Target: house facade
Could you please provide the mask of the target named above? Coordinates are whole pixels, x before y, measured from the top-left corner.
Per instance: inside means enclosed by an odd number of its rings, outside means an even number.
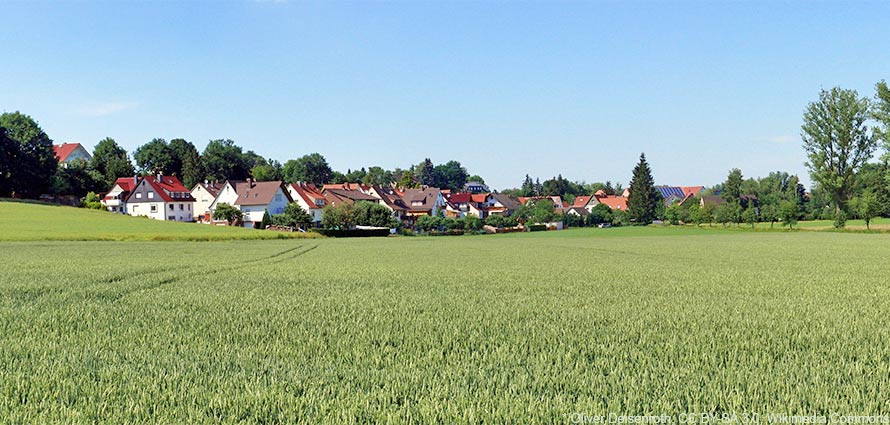
[[[327,204],[325,197],[314,184],[303,182],[297,182],[286,186],[291,198],[312,217],[314,227],[319,227],[322,221],[323,209]]]
[[[195,198],[194,211],[195,220],[205,223],[210,223],[212,220],[210,216],[210,206],[216,198],[223,187],[224,183],[206,181],[196,185],[191,191],[192,198]]]
[[[191,194],[176,177],[159,175],[140,177],[126,200],[126,213],[133,216],[145,216],[156,220],[190,222],[194,220],[194,199]]]
[[[110,212],[124,214],[128,214],[126,202],[132,190],[138,183],[139,177],[127,177],[117,179],[109,192],[105,195],[101,201],[101,204]]]
[[[282,181],[257,182],[249,179],[245,181],[227,181],[211,204],[210,209],[211,217],[217,206],[223,203],[229,204],[243,213],[242,226],[249,228],[258,228],[268,210],[269,215],[277,215],[283,213],[288,203],[292,202],[292,198]]]

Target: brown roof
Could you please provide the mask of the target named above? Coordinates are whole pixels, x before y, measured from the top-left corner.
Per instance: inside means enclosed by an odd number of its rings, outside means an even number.
[[[238,196],[235,205],[266,205],[272,202],[277,192],[280,188],[289,201],[293,201],[292,200],[282,181],[255,182],[253,181],[240,181],[236,182],[231,182]]]
[[[405,189],[403,193],[402,198],[407,208],[412,211],[431,211],[439,195],[440,191],[438,188],[426,188],[422,189]],[[415,202],[423,203],[420,205],[414,205]]]

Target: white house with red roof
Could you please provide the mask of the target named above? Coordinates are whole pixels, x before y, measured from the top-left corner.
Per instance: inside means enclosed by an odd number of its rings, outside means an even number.
[[[292,199],[312,217],[313,223],[316,227],[320,225],[322,218],[322,210],[327,204],[325,197],[314,184],[303,182],[297,182],[287,186],[287,189]]]
[[[55,156],[60,164],[66,165],[72,161],[80,159],[89,162],[91,159],[91,154],[79,143],[65,143],[58,145],[53,145],[54,152]]]
[[[126,206],[126,202],[132,190],[138,182],[138,177],[127,177],[123,178],[118,178],[109,192],[105,195],[101,201],[102,205],[110,212],[124,214],[128,214]]]
[[[204,223],[211,223],[210,212],[210,207],[224,186],[225,183],[205,181],[205,182],[196,184],[194,188],[190,192],[195,199],[194,210],[195,220]]]
[[[174,176],[165,176],[158,174],[139,178],[126,200],[126,213],[133,216],[145,216],[156,220],[190,222],[194,220],[194,204],[195,200],[188,189]]]

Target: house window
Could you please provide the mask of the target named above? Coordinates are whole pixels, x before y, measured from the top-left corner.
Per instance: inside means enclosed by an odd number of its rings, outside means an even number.
[[[324,200],[322,199],[316,199],[315,202],[316,206],[324,206]]]
[[[157,212],[157,206],[155,205],[151,205],[150,210],[153,213]]]
[[[148,193],[147,191],[147,197],[150,199],[154,198],[154,193],[153,191],[149,191]]]
[[[188,211],[191,211],[191,204],[188,204],[187,207]]]
[[[174,204],[170,203],[172,204],[169,204],[169,210],[172,211],[174,210]]]
[[[182,211],[184,210],[184,204],[179,204],[179,210]]]
[[[136,193],[136,197],[137,199],[141,199],[142,197],[142,193]]]

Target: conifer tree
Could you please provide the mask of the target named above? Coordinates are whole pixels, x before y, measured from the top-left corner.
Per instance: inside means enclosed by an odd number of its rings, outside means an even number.
[[[629,218],[637,225],[649,225],[656,217],[657,202],[660,202],[660,196],[658,192],[654,187],[654,183],[649,165],[646,160],[645,154],[641,154],[639,162],[634,169],[632,178],[629,189],[630,193],[627,201]]]

